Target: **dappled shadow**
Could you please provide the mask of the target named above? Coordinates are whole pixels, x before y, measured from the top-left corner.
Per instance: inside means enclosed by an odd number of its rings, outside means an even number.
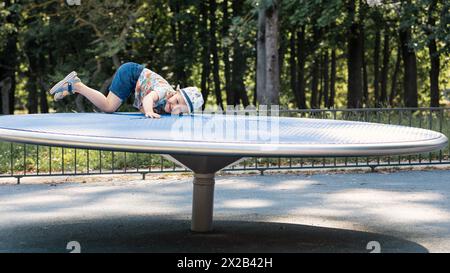
[[[383,240],[384,248],[393,251],[424,251],[424,247],[418,247],[403,239],[419,242],[432,250],[449,248],[446,239],[450,231],[450,213],[448,201],[450,197],[449,171],[405,172],[389,174],[376,173],[364,174],[277,175],[255,176],[219,176],[216,180],[215,213],[215,232],[207,235],[189,233],[192,192],[191,178],[173,179],[163,179],[149,178],[145,181],[114,181],[90,183],[64,183],[54,186],[47,184],[0,185],[0,251],[56,251],[56,245],[66,240],[84,240],[86,244],[93,241],[91,251],[128,251],[284,251],[283,247],[289,252],[365,252],[366,240]],[[434,243],[435,238],[443,238],[438,245]],[[157,242],[163,238],[169,246]],[[154,239],[157,247],[150,247]],[[102,243],[112,240],[111,245]],[[320,228],[315,226],[339,228]],[[389,234],[393,237],[378,234]]]
[[[370,251],[365,248],[370,241],[380,242],[381,252],[428,252],[426,248],[414,242],[390,236],[372,233],[348,230],[282,223],[235,221],[216,221],[214,231],[206,234],[189,232],[190,220],[171,219],[167,217],[145,217],[120,217],[104,219],[91,219],[87,221],[67,221],[63,223],[39,223],[23,225],[1,229],[0,236],[0,252],[69,252],[66,248],[68,241],[76,241],[80,243],[82,252],[174,252],[178,253],[189,252],[279,252],[286,253],[309,252],[359,252],[366,253]]]

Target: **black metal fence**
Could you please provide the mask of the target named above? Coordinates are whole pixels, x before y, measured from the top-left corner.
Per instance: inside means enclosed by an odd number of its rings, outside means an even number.
[[[15,177],[19,184],[22,177],[29,176],[89,175],[96,174],[118,174],[139,173],[144,177],[148,173],[183,172],[188,170],[169,161],[162,156],[157,154],[78,149],[0,142],[0,177]],[[269,170],[284,170],[326,168],[345,168],[352,167],[373,169],[377,167],[427,165],[450,164],[450,145],[439,151],[431,153],[403,156],[347,157],[326,157],[320,158],[298,157],[276,157],[266,158],[256,157],[248,158],[223,171],[256,171],[263,172]],[[430,129],[441,132],[448,137],[450,136],[450,128],[449,124],[450,110],[448,106],[438,108],[375,108],[353,109],[320,109],[298,110],[280,110],[281,116],[327,119],[334,119],[373,122],[402,125]]]

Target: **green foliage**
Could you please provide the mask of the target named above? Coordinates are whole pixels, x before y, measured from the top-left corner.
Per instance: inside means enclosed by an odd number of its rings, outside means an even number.
[[[18,4],[14,4],[9,7],[6,7],[4,2],[0,2],[0,53],[2,50],[6,43],[8,35],[18,31],[18,30],[15,25],[10,22],[9,23],[7,19],[11,14],[13,12],[19,12],[20,7]]]
[[[69,6],[63,1],[45,1],[23,0],[14,2],[10,7],[0,6],[0,54],[8,55],[2,51],[9,33],[18,33],[19,62],[17,75],[16,106],[17,111],[26,112],[30,81],[36,81],[38,92],[44,90],[73,70],[77,71],[83,81],[94,88],[107,92],[107,83],[120,63],[131,61],[142,63],[161,74],[172,84],[176,84],[185,77],[186,83],[199,86],[202,69],[201,53],[203,48],[210,46],[200,39],[200,0],[183,1],[179,0],[138,0],[134,1],[82,0],[80,6]],[[355,18],[348,13],[348,0],[277,0],[280,11],[281,41],[280,52],[284,52],[282,63],[281,103],[293,107],[293,94],[289,82],[289,36],[305,26],[306,51],[305,78],[307,100],[310,95],[311,69],[314,58],[335,49],[337,56],[336,91],[336,108],[345,105],[347,88],[346,41],[351,18],[363,24],[365,32],[365,54],[367,65],[369,88],[369,96],[373,96],[373,71],[374,35],[377,30],[386,29],[390,33],[389,92],[391,87],[391,76],[395,67],[399,28],[411,27],[413,36],[410,46],[416,51],[418,58],[418,80],[421,105],[426,105],[429,99],[429,59],[427,46],[429,39],[436,39],[442,67],[440,89],[448,88],[450,41],[450,2],[439,0],[433,15],[436,25],[432,27],[427,25],[428,9],[432,0],[396,1],[384,1],[382,5],[370,6],[364,1],[356,1]],[[258,9],[272,7],[276,0],[239,0],[245,2],[238,16],[233,16],[232,5],[233,0],[228,0],[228,18],[223,18],[223,0],[216,0],[218,8],[214,16],[217,27],[216,34],[218,42],[221,88],[225,87],[223,48],[229,48],[231,62],[233,58],[232,45],[236,41],[240,44],[247,66],[244,77],[248,96],[254,96],[256,51],[255,46],[257,30]],[[52,111],[81,111],[80,106],[75,104],[75,95],[55,104],[49,95],[47,100]],[[17,25],[7,22],[12,11],[18,13],[20,19]],[[320,41],[313,42],[313,29],[320,29]],[[222,33],[223,24],[228,20],[231,24],[227,33]],[[402,90],[402,70],[398,76],[398,92]],[[84,111],[93,111],[92,105],[84,100]],[[395,100],[397,106],[401,106],[401,92]],[[210,75],[208,85],[211,91],[214,84]],[[215,103],[215,96],[209,96],[208,103]],[[122,110],[133,110],[128,106],[123,106]],[[3,0],[0,5],[6,5]]]

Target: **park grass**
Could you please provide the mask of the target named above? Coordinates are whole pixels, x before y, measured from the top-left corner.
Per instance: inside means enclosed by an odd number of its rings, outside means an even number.
[[[178,170],[180,168],[171,162],[159,155],[153,154],[92,150],[56,147],[42,146],[14,143],[0,142],[0,175],[13,175],[40,174],[54,174],[58,173],[65,174],[75,173],[130,172],[140,172]]]
[[[16,143],[0,142],[0,176],[59,173],[63,174],[78,173],[144,172],[184,171],[185,169],[174,164],[158,154],[104,151],[42,146]],[[341,166],[365,166],[401,164],[413,164],[437,162],[449,162],[450,149],[448,145],[441,151],[430,153],[405,156],[383,157],[350,157],[336,158],[332,157],[322,158],[300,158],[296,157],[290,158],[283,157],[265,158],[249,158],[232,167],[236,169],[249,169],[306,168]],[[402,125],[430,129],[441,132],[447,136],[450,136],[449,120],[450,116],[450,108],[441,108],[436,110],[427,109],[412,111],[385,111],[381,110],[365,111],[328,111],[289,113],[288,116],[315,118],[323,118],[373,122]]]

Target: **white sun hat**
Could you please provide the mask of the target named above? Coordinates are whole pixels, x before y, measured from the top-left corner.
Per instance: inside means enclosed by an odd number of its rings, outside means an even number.
[[[203,97],[201,93],[198,89],[197,87],[188,87],[181,89],[177,86],[177,90],[179,90],[183,97],[188,107],[189,114],[201,108],[204,102]]]

